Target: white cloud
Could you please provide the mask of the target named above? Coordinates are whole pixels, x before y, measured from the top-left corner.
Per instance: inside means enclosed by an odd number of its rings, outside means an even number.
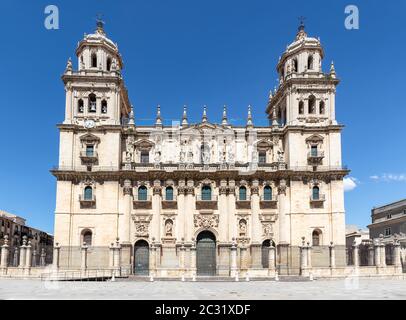
[[[377,175],[370,176],[370,180],[371,179],[375,181],[394,182],[406,182],[406,174],[383,174],[379,176]]]
[[[353,191],[358,185],[359,182],[358,179],[351,177],[347,177],[349,178],[344,178],[344,191],[347,192]]]

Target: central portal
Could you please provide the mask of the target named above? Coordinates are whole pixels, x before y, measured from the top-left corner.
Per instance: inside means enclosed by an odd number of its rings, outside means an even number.
[[[149,246],[147,242],[143,240],[141,240],[136,243],[134,247],[134,274],[137,275],[144,276],[148,276],[149,274]]]
[[[216,276],[216,238],[213,233],[208,231],[204,231],[199,234],[197,238],[197,276]]]

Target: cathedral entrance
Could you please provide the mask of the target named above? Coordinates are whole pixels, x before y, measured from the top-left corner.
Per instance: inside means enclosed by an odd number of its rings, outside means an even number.
[[[149,274],[149,246],[147,242],[143,240],[141,240],[136,243],[134,247],[134,274],[137,275],[144,276],[148,276]]]
[[[204,231],[199,234],[197,238],[197,276],[216,276],[216,238],[212,233],[208,231]]]

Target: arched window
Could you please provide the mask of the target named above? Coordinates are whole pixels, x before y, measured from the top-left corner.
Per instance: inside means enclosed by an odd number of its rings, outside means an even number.
[[[320,101],[319,108],[320,115],[321,114],[325,114],[325,103],[324,101]]]
[[[106,100],[102,100],[101,105],[101,112],[104,114],[108,113],[107,112],[107,102]]]
[[[86,245],[91,246],[92,244],[92,231],[91,231],[87,229],[82,232],[82,243],[86,243]]]
[[[78,111],[79,113],[83,113],[84,111],[84,103],[83,99],[79,99],[78,102]]]
[[[315,200],[319,200],[320,198],[320,191],[319,187],[315,186],[314,188],[313,186],[312,193],[312,199]]]
[[[87,200],[93,200],[93,191],[92,187],[88,186],[84,189],[84,199]]]
[[[212,191],[210,186],[203,186],[202,191],[202,200],[205,201],[211,201],[212,199]]]
[[[265,186],[264,189],[264,201],[271,201],[272,199],[272,188],[269,186]]]
[[[97,104],[96,99],[96,95],[92,93],[92,94],[89,95],[88,100],[89,98],[89,102],[88,111],[91,113],[95,113],[96,111],[97,106],[95,105]]]
[[[107,66],[107,71],[111,71],[111,69],[112,61],[110,57],[107,58],[106,68]]]
[[[247,199],[247,190],[245,186],[243,186],[239,188],[239,200],[242,201],[246,201]]]
[[[300,115],[303,115],[304,113],[304,102],[302,101],[299,102],[299,107],[298,111]]]
[[[165,191],[165,200],[168,201],[172,201],[174,200],[174,196],[173,189],[172,187],[167,187]]]
[[[314,60],[313,55],[310,55],[308,58],[308,62],[307,66],[308,70],[313,70],[314,64]]]
[[[138,200],[141,201],[147,201],[147,188],[144,186],[142,186],[138,188]]]
[[[292,72],[298,72],[298,61],[295,57],[295,59],[293,59],[292,64]]]
[[[313,95],[309,97],[309,109],[308,113],[311,114],[317,113],[316,112],[316,99]]]
[[[97,68],[97,57],[96,53],[92,53],[91,58],[91,64],[92,68]]]
[[[322,234],[320,230],[314,230],[312,234],[312,245],[315,246],[320,246],[321,242],[321,234]]]

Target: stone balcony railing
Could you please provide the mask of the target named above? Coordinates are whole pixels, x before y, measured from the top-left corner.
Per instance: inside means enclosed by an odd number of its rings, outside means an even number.
[[[260,198],[260,208],[263,209],[277,209],[278,197],[276,194],[273,194],[271,198],[262,196]]]
[[[320,194],[318,197],[316,196],[311,195],[310,198],[310,202],[313,204],[321,204],[325,202],[326,200],[326,196],[324,194]]]
[[[176,209],[178,208],[177,197],[176,195],[173,195],[172,199],[166,199],[165,196],[163,197],[162,202],[162,209]]]
[[[319,164],[323,160],[325,156],[324,151],[310,151],[308,154],[308,159],[309,163],[314,164]]]
[[[79,195],[79,201],[81,205],[82,208],[91,208],[95,206],[96,204],[96,196],[94,194],[90,197],[86,197],[83,195]]]
[[[152,209],[152,196],[149,195],[140,197],[136,194],[135,193],[133,201],[133,205],[134,209],[145,209],[147,210]]]
[[[89,152],[84,151],[80,152],[80,157],[82,161],[82,163],[89,164],[93,164],[97,162],[98,160],[98,154],[96,151],[90,152]]]
[[[217,210],[218,208],[218,196],[214,195],[211,195],[210,198],[207,198],[207,196],[204,196],[200,194],[199,194],[197,195],[196,196],[196,208],[197,210],[208,209]]]

